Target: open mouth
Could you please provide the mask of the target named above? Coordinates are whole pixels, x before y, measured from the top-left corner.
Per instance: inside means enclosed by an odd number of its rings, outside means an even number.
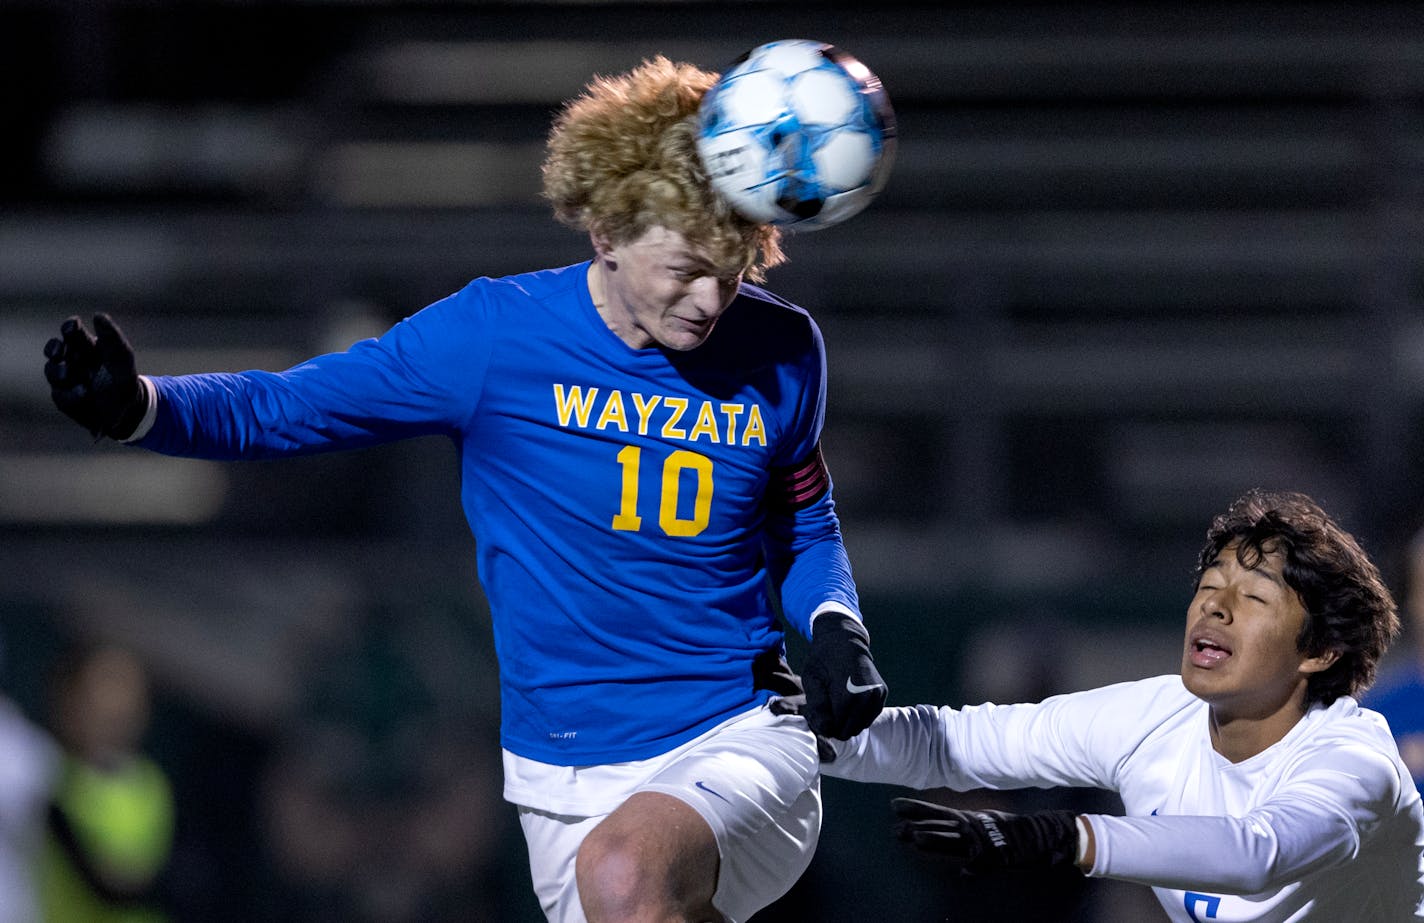
[[[1189,646],[1189,653],[1191,661],[1195,666],[1207,668],[1220,664],[1231,656],[1231,650],[1215,640],[1207,637],[1193,638]]]

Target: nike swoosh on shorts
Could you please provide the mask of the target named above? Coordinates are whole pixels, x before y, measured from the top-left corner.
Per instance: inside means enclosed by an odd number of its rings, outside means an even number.
[[[707,786],[703,780],[696,780],[694,786],[730,804],[730,802],[723,795]]]

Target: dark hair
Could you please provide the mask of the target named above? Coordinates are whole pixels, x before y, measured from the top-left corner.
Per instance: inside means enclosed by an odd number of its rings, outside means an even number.
[[[1306,656],[1319,656],[1331,650],[1338,652],[1337,660],[1326,669],[1309,676],[1305,704],[1329,704],[1342,695],[1359,695],[1374,682],[1378,662],[1399,631],[1398,609],[1377,568],[1352,535],[1340,527],[1313,499],[1301,493],[1255,489],[1242,496],[1213,520],[1197,562],[1197,579],[1228,545],[1236,543],[1236,558],[1244,567],[1256,566],[1267,553],[1279,551],[1283,556],[1283,578],[1298,596],[1308,616],[1297,640],[1297,649]]]

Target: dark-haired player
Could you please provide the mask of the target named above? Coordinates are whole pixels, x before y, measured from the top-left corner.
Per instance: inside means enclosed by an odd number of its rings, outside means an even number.
[[[1064,810],[1022,815],[956,809],[920,799],[896,799],[900,836],[970,872],[1076,864],[1085,874],[1150,884],[1171,921],[1195,922],[1402,921],[1424,917],[1424,818],[1418,793],[1381,716],[1356,704],[1398,626],[1395,603],[1361,546],[1306,496],[1253,490],[1215,519],[1199,557],[1196,590],[1188,609],[1180,673],[1047,698],[1038,704],[887,708],[864,734],[842,745],[823,773],[856,780],[959,790],[1065,786],[1101,788],[1119,793],[1127,816],[1075,815]]]

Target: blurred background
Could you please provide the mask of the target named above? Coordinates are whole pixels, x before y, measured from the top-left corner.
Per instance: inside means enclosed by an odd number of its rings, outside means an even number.
[[[776,38],[814,38],[842,46],[881,76],[899,116],[899,155],[882,198],[846,225],[792,238],[770,287],[813,311],[825,333],[832,371],[825,448],[878,659],[895,703],[1029,700],[1053,692],[1175,670],[1194,559],[1210,516],[1252,485],[1306,490],[1355,532],[1397,586],[1405,541],[1424,518],[1424,92],[1424,9],[1417,4],[984,5],[881,3],[306,0],[3,0],[0,15],[0,687],[36,724],[54,725],[52,669],[76,643],[120,646],[138,658],[151,696],[141,745],[171,781],[174,824],[163,893],[174,921],[539,921],[513,809],[500,801],[494,659],[448,443],[431,439],[323,458],[231,465],[167,459],[92,440],[50,406],[41,349],[67,315],[112,312],[150,373],[279,368],[376,333],[472,279],[585,259],[587,241],[554,223],[537,197],[542,140],[555,107],[595,73],[620,71],[657,52],[718,71],[747,47]],[[1144,889],[1076,878],[959,883],[892,841],[887,788],[827,781],[823,846],[800,886],[757,920],[1160,920]],[[964,802],[1112,810],[1096,793],[1033,792]]]

